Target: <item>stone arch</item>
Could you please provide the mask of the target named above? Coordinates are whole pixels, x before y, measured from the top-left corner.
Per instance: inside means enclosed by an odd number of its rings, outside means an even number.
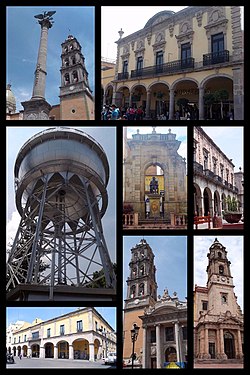
[[[235,340],[236,341],[233,333],[228,331],[225,331],[224,334],[224,351],[227,356],[227,359],[232,359],[236,358],[235,344]]]
[[[212,199],[212,195],[211,190],[207,187],[206,186],[203,192],[204,210],[204,216],[208,216],[208,212],[210,215],[211,216],[213,216],[213,210]]]
[[[17,348],[17,355],[19,356],[21,353],[21,348],[20,344]]]
[[[182,77],[177,79],[171,84],[170,89],[175,89],[176,85],[179,83],[186,81],[190,81],[196,84],[199,89],[199,83],[197,79],[190,77]]]
[[[204,85],[210,80],[214,78],[218,78],[219,77],[223,78],[227,78],[233,81],[233,77],[231,75],[224,73],[221,73],[217,74],[212,74],[208,76],[205,77],[200,83],[200,88],[204,88]]]
[[[225,202],[226,196],[224,192],[222,192],[221,197],[221,205],[222,211],[225,211],[226,209],[226,203]]]
[[[194,192],[193,190],[194,198],[194,215],[197,216],[202,216],[202,205],[201,194],[201,190],[198,184],[196,183],[195,182],[193,186]]]
[[[58,350],[58,358],[61,359],[61,358],[63,359],[67,358],[68,360],[69,356],[69,344],[66,340],[62,340],[56,343],[58,344],[56,345]]]
[[[94,359],[97,360],[98,358],[99,351],[102,344],[98,338],[95,338],[94,343]]]
[[[24,357],[27,357],[28,351],[28,346],[27,345],[23,345],[22,348],[22,352]]]
[[[214,191],[214,213],[218,214],[216,215],[219,216],[221,215],[221,205],[219,192],[217,191],[218,190]]]
[[[158,84],[162,84],[167,86],[168,89],[170,89],[170,86],[168,82],[164,80],[160,80],[158,81],[154,81],[150,84],[149,85],[147,89],[150,90],[152,90],[152,87]]]
[[[77,338],[79,339],[75,339],[72,343],[74,354],[74,359],[78,359],[89,360],[89,342],[87,339],[81,338]]]
[[[17,350],[15,345],[13,348],[13,355],[16,356],[16,350]]]
[[[113,94],[114,88],[112,84],[111,86],[110,82],[104,89],[104,94],[103,92],[104,97],[103,102],[104,100],[103,104],[106,105],[111,105],[112,103]]]
[[[40,345],[38,344],[34,344],[32,345],[31,346],[31,356],[33,357],[37,357],[37,359],[40,355]]]
[[[51,342],[46,342],[45,346],[44,344],[45,354],[45,358],[54,358],[54,344]]]

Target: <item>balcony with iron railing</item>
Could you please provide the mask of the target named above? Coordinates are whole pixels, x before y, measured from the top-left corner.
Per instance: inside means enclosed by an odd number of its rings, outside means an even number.
[[[164,64],[151,66],[140,69],[132,70],[131,73],[131,78],[134,78],[152,76],[166,74],[170,74],[186,70],[187,69],[194,69],[194,58],[187,58],[189,59],[182,60],[178,60]]]
[[[229,62],[229,52],[228,50],[224,50],[222,51],[205,54],[203,56],[203,66],[207,66],[217,64],[226,63],[224,62]]]

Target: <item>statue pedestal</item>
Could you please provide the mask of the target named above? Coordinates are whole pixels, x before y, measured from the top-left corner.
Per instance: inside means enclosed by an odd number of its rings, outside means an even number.
[[[154,218],[155,217],[159,218],[160,216],[160,203],[161,195],[159,194],[148,193],[147,195],[149,199],[150,213],[150,218]]]
[[[24,108],[23,119],[24,120],[49,120],[49,113],[51,109],[51,105],[44,99],[40,98],[42,99],[30,99],[29,101],[23,102],[21,103]]]

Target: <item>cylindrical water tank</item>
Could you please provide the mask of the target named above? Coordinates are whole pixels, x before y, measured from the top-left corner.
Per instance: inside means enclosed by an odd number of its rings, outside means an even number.
[[[30,206],[30,210],[34,210],[33,215],[37,217],[39,208],[37,202],[32,207],[32,195],[41,196],[43,191],[44,177],[46,176],[48,180],[46,199],[46,206],[44,212],[48,219],[53,220],[53,214],[55,199],[55,191],[60,185],[57,196],[62,197],[65,207],[65,216],[67,222],[73,221],[81,219],[85,220],[88,213],[88,202],[83,187],[80,196],[81,188],[87,183],[89,187],[90,197],[101,201],[100,214],[102,217],[107,209],[108,198],[106,189],[109,178],[109,164],[105,153],[102,147],[89,135],[79,130],[65,127],[54,127],[41,132],[30,138],[23,146],[20,150],[17,157],[14,170],[16,189],[16,206],[21,216],[27,201]]]

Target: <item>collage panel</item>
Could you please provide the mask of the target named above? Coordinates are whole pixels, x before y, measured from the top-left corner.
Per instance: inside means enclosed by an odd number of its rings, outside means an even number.
[[[188,351],[187,328],[188,311],[187,302],[187,236],[164,236],[160,235],[152,236],[140,236],[123,236],[123,338],[123,368],[130,369],[186,368]]]
[[[95,6],[6,6],[7,53],[6,120],[95,120]]]
[[[159,126],[145,127],[137,126],[139,127],[123,127],[123,229],[129,230],[144,229],[152,230],[187,229],[187,127],[167,127]]]
[[[87,368],[92,369],[115,368],[117,347],[116,336],[116,307],[68,307],[64,306],[56,307],[36,307],[28,305],[28,307],[18,306],[6,308],[6,322],[7,326],[6,339],[6,366],[8,369],[13,368],[21,368],[25,369],[34,368]]]
[[[102,85],[102,105],[101,120],[157,120],[192,120],[226,121],[233,120],[244,120],[244,6],[156,6],[101,6],[102,23],[101,27]]]
[[[40,127],[7,127],[7,163],[8,185],[7,205],[8,209],[7,226],[7,301],[93,301],[117,301],[116,275],[116,127],[85,127],[73,128],[67,127],[41,128]]]
[[[228,368],[226,369],[244,368],[244,271],[243,267],[244,253],[244,239],[242,235],[219,235],[217,236],[194,236],[194,350],[194,368],[208,369],[217,368],[215,369]]]
[[[240,230],[244,229],[244,126],[236,125],[238,126],[193,126],[193,133],[194,150],[193,169],[194,209],[194,222],[193,227],[195,230],[204,229]]]

